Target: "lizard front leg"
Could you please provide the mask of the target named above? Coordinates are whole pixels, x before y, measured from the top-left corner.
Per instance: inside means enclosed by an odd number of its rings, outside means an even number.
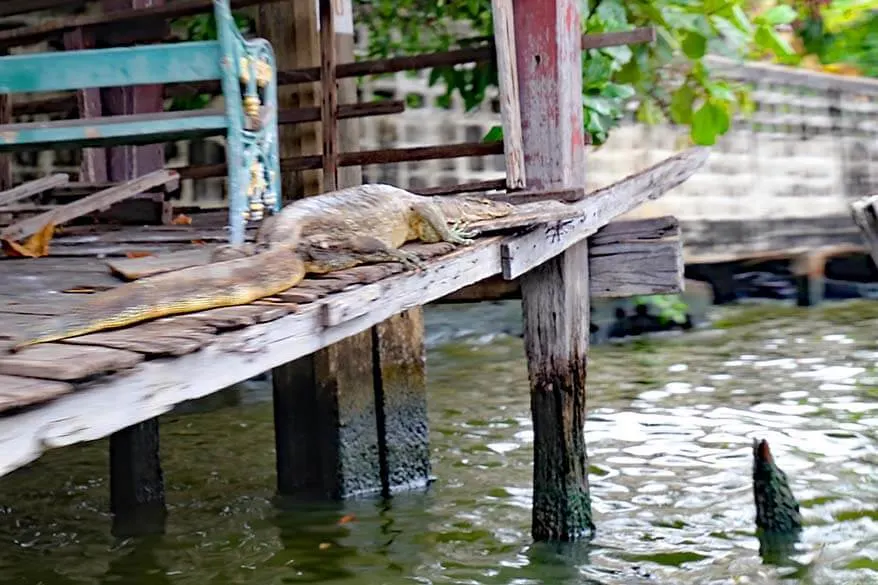
[[[320,238],[305,239],[300,248],[301,253],[309,259],[309,271],[321,273],[336,271],[359,265],[387,262],[399,262],[409,269],[419,269],[425,266],[422,260],[415,254],[391,246],[377,238],[369,236],[353,236],[341,239],[334,239],[330,244]]]
[[[434,234],[425,233],[422,232],[419,239],[427,243],[433,243],[439,241],[443,241],[463,245],[467,245],[472,244],[474,240],[472,238],[475,234],[467,231],[463,228],[461,222],[457,222],[449,226],[448,221],[439,207],[432,202],[416,203],[412,209],[420,217],[423,222],[433,230]]]

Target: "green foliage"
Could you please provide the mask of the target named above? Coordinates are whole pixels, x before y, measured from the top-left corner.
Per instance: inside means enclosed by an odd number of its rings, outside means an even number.
[[[800,2],[796,32],[802,46],[799,53],[787,61],[791,64],[807,64],[809,57],[814,56],[822,67],[832,72],[839,65],[850,67],[859,74],[870,77],[878,77],[878,0],[834,0],[830,2],[819,2],[820,6],[815,10],[812,1]]]
[[[661,323],[665,324],[673,322],[680,324],[685,323],[688,309],[688,305],[680,295],[646,295],[644,296],[638,296],[634,298],[635,305],[648,305],[658,310],[658,316]]]
[[[778,32],[778,27],[795,21],[798,12],[789,6],[778,5],[752,18],[747,15],[747,0],[589,0],[583,4],[582,30],[593,34],[649,26],[655,27],[658,39],[652,44],[593,49],[582,53],[584,126],[594,144],[602,144],[625,116],[627,104],[636,103],[636,119],[648,123],[669,121],[690,127],[691,140],[708,146],[729,129],[736,112],[748,113],[753,107],[745,86],[713,78],[703,59],[709,52],[736,57],[773,55],[782,59],[794,54],[793,48]],[[442,51],[480,43],[492,37],[491,0],[355,0],[358,21],[366,25],[369,40],[367,59]],[[498,84],[495,62],[477,66],[437,67],[430,72],[430,84],[443,83],[446,90],[438,105],[448,107],[455,92],[459,95],[468,111],[483,103],[487,91]],[[454,33],[463,23],[476,37],[465,39]],[[495,127],[485,139],[498,139],[503,133]]]

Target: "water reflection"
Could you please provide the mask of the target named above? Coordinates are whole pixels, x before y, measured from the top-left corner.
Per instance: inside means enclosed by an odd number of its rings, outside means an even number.
[[[329,505],[302,504],[274,496],[272,415],[265,384],[242,388],[163,419],[162,451],[170,507],[164,536],[117,541],[109,531],[105,440],[57,451],[0,482],[0,581],[9,585],[135,583],[190,584],[273,583],[368,584],[632,584],[729,585],[741,583],[843,584],[878,583],[878,436],[878,345],[875,340],[878,304],[853,303],[814,310],[723,309],[721,329],[594,348],[589,371],[589,412],[586,430],[597,535],[590,544],[534,545],[530,538],[532,434],[526,371],[521,342],[515,335],[517,313],[501,305],[488,309],[492,317],[459,308],[432,327],[429,360],[432,459],[438,481],[425,491],[395,496],[392,500],[364,499]],[[801,504],[805,530],[786,560],[760,557],[750,482],[752,437],[766,438]]]

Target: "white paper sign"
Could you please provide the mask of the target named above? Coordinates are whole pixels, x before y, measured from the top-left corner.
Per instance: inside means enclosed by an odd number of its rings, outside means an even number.
[[[352,0],[330,0],[334,11],[334,26],[336,34],[346,34],[353,35],[354,31],[353,22],[353,15]],[[317,17],[317,29],[320,30],[320,0],[315,0],[314,4]]]

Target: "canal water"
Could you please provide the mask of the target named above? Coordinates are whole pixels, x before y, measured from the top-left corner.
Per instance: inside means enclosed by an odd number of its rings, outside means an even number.
[[[515,304],[443,307],[429,312],[429,380],[433,470],[438,480],[428,491],[398,495],[390,501],[371,499],[303,508],[274,496],[272,412],[265,385],[242,386],[164,417],[161,442],[170,508],[163,536],[116,540],[110,532],[105,440],[49,453],[33,465],[0,480],[0,582],[4,585],[142,584],[195,585],[312,583],[321,585],[462,584],[468,585],[659,584],[678,585],[787,584],[878,584],[878,302],[855,301],[805,310],[776,304],[711,309],[712,325],[680,334],[594,347],[590,358],[587,439],[597,535],[591,542],[564,546],[534,545],[529,535],[532,445],[527,378]],[[754,535],[750,445],[754,436],[768,439],[801,504],[806,527],[793,559],[780,567],[762,562]]]

